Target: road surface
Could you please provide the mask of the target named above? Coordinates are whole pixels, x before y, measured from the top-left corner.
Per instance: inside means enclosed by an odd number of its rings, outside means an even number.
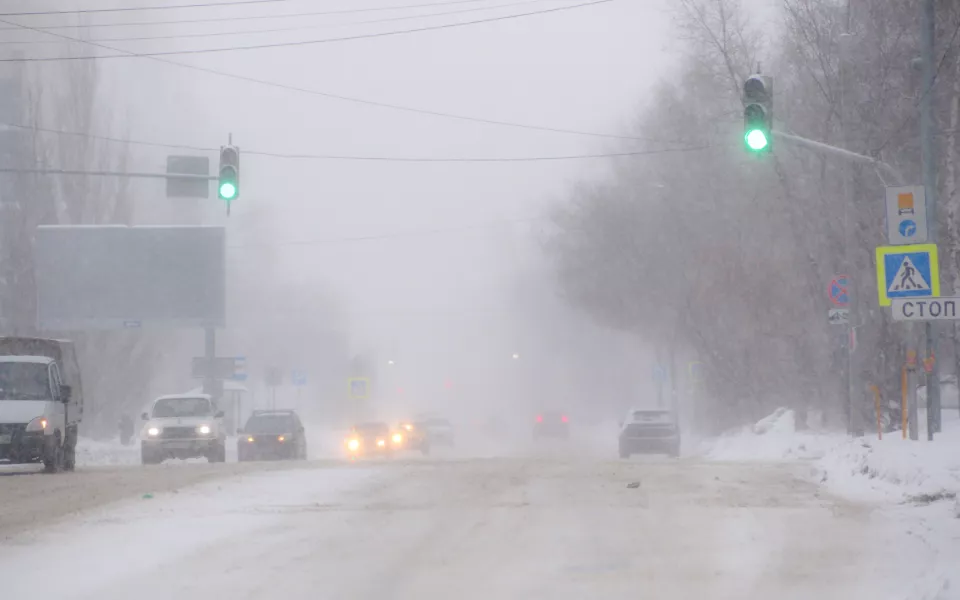
[[[43,589],[43,596],[94,600],[311,598],[316,599],[602,599],[637,598],[826,599],[891,598],[922,570],[923,543],[909,538],[894,543],[897,527],[881,511],[833,497],[805,479],[809,468],[803,464],[742,464],[660,460],[615,461],[552,457],[343,464],[327,462],[259,465],[175,465],[146,469],[136,467],[90,470],[66,476],[26,475],[0,478],[0,587],[8,598],[26,598]]]

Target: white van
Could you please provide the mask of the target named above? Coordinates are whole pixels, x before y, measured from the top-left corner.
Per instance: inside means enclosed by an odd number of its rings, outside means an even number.
[[[72,343],[64,340],[2,337],[0,341],[0,460],[16,463],[43,462],[47,471],[74,470],[76,458],[77,428],[82,418],[83,400],[79,369]]]

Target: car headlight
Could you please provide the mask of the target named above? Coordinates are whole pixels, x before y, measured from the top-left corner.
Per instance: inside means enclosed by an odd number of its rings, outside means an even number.
[[[286,439],[287,438],[283,435],[279,435],[277,439],[278,439],[278,442],[284,442]]]
[[[378,439],[376,442],[377,446],[379,447],[383,447],[386,445],[386,441],[383,439]]]
[[[347,446],[349,450],[354,451],[358,449],[360,445],[360,441],[358,439],[354,438],[353,439],[349,439],[347,442]]]
[[[249,443],[254,443],[255,439],[253,436],[248,436],[245,440]]]
[[[200,425],[197,429],[198,432],[202,435],[207,435],[211,433],[211,428],[209,425],[203,424],[205,425]]]
[[[396,444],[401,444],[403,440],[403,436],[399,433],[395,433],[392,437],[392,441]]]
[[[43,431],[46,429],[48,422],[45,417],[36,417],[29,422],[26,427],[24,431],[31,432],[38,432]]]
[[[404,423],[403,428],[409,432],[410,431],[412,431],[413,427],[411,424],[405,424]]]
[[[154,437],[159,435],[160,431],[158,427],[148,427],[147,432],[148,436]]]

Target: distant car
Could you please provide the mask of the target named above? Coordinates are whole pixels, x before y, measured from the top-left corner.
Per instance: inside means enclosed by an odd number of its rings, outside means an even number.
[[[155,400],[150,413],[143,413],[142,418],[146,422],[141,433],[141,456],[143,464],[157,464],[168,458],[187,458],[206,457],[209,462],[225,462],[225,433],[222,422],[223,414],[209,395],[202,394],[163,395]]]
[[[395,448],[395,443],[392,437],[394,433],[385,422],[369,422],[355,425],[345,439],[345,448],[350,457],[369,456],[390,456]]]
[[[565,439],[570,436],[569,419],[567,415],[558,411],[547,411],[536,415],[533,431],[534,438],[550,438]]]
[[[292,410],[265,410],[253,412],[242,429],[238,431],[238,458],[239,462],[268,459],[307,459],[307,445],[305,437],[305,429],[297,413]]]
[[[633,454],[656,453],[663,453],[674,457],[679,456],[681,439],[678,425],[672,412],[668,410],[642,409],[629,411],[627,419],[622,425],[619,435],[619,458],[628,458]]]
[[[427,430],[422,422],[411,422],[407,421],[401,423],[394,433],[391,434],[391,441],[396,449],[419,451],[426,456],[430,451],[430,441],[427,435]]]
[[[431,417],[415,422],[414,427],[425,432],[425,439],[430,446],[442,446],[451,447],[455,445],[455,432],[452,424],[448,419],[440,417]]]

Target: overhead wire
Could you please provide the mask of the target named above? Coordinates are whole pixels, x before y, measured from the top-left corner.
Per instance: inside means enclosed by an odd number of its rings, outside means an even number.
[[[152,56],[143,56],[135,52],[50,31],[46,31],[0,18],[1,23],[59,38],[117,52],[125,53],[132,57],[142,57],[155,62],[229,79],[320,97],[369,106],[441,118],[527,130],[601,138],[640,141],[660,141],[653,139],[634,136],[534,125],[502,120],[483,118],[442,111],[425,109],[337,94],[253,77],[176,61],[167,58]]]
[[[88,60],[100,60],[137,57],[155,57],[178,56],[296,47],[405,35],[457,28],[541,15],[606,4],[616,0],[592,0],[582,3],[523,13],[519,13],[466,21],[427,26],[403,30],[398,30],[331,38],[267,43],[225,47],[133,53],[129,53],[114,49],[121,54],[45,57],[21,57],[0,59],[0,63],[53,62]],[[51,32],[44,32],[50,36]]]
[[[555,0],[523,0],[516,2],[449,11],[375,19],[342,23],[327,23],[308,25],[300,25],[262,29],[255,29],[213,32],[172,34],[167,35],[95,38],[88,38],[84,41],[103,42],[160,41],[165,40],[191,39],[273,33],[347,27],[446,16],[510,8],[518,6]],[[0,45],[34,45],[69,44],[73,42],[54,40],[0,40]]]
[[[32,27],[36,30],[47,31],[65,29],[75,29],[82,26],[84,29],[147,26],[156,26],[213,23],[218,23],[254,20],[258,21],[319,16],[325,16],[371,12],[380,12],[454,5],[488,2],[490,0],[450,0],[444,1],[413,4],[358,8],[263,15],[232,15],[202,18],[163,20],[152,20],[132,22],[89,23],[62,25],[49,25]],[[0,31],[21,29],[20,25],[0,27]]]
[[[253,149],[242,149],[244,155],[258,156],[286,160],[360,161],[366,162],[431,163],[508,163],[537,162],[615,158],[701,151],[713,148],[718,146],[706,145],[651,149],[646,150],[557,155],[507,157],[414,157],[324,154],[270,152]],[[86,133],[0,122],[0,126],[51,134],[81,137],[116,143],[168,149],[216,153],[220,148],[190,145],[174,144],[122,138]]]
[[[0,13],[0,16],[8,17],[31,16],[53,16],[76,15],[100,13],[133,12],[206,8],[219,8],[246,5],[255,5],[285,3],[297,0],[226,0],[219,2],[209,2],[186,4],[170,5],[133,6],[123,7],[80,9],[32,11],[4,13]]]

